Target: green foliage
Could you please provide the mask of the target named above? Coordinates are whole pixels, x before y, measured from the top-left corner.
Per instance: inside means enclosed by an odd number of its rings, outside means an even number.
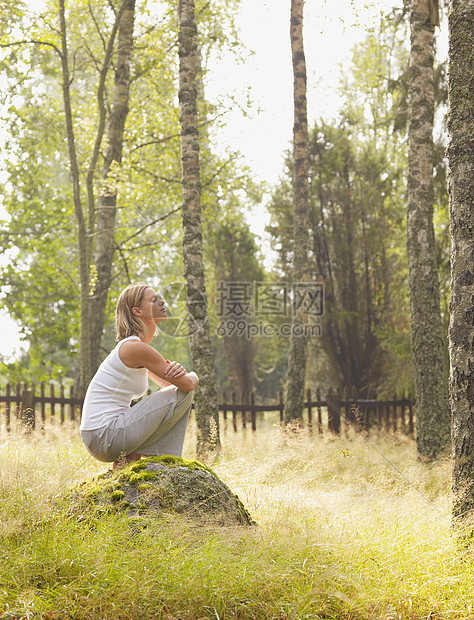
[[[308,240],[313,278],[325,281],[325,312],[322,338],[310,343],[308,377],[313,385],[326,386],[333,382],[360,388],[372,387],[387,395],[412,391],[407,272],[405,206],[407,153],[406,126],[408,103],[408,31],[403,11],[394,10],[368,31],[367,37],[354,48],[350,66],[342,76],[339,90],[343,103],[339,121],[329,123],[321,119],[312,128],[310,134],[310,172],[311,223]],[[287,280],[292,278],[292,164],[288,156],[283,181],[274,189],[269,207],[272,218],[268,231],[272,235],[279,258],[277,267]],[[436,146],[437,159],[435,168],[436,226],[443,306],[446,328],[448,319],[449,245],[444,147],[441,137]],[[441,64],[436,71],[437,103],[445,106],[445,68]]]
[[[62,105],[60,61],[58,53],[57,6],[51,0],[41,15],[19,4],[5,12],[2,45],[0,66],[8,86],[2,95],[2,111],[7,135],[2,159],[7,178],[2,188],[4,213],[0,249],[9,259],[0,276],[3,305],[19,323],[22,336],[30,345],[22,379],[40,379],[49,368],[60,367],[64,375],[73,376],[78,348],[80,311],[78,254]],[[181,221],[179,210],[181,199],[181,172],[177,99],[176,8],[174,1],[157,7],[141,1],[137,5],[136,42],[133,58],[131,92],[121,165],[112,169],[108,181],[118,189],[118,218],[114,235],[116,250],[102,348],[104,356],[114,344],[113,311],[118,294],[129,281],[146,281],[161,290],[171,283],[182,282]],[[90,164],[99,120],[98,79],[104,56],[104,46],[111,29],[118,3],[80,1],[66,14],[71,65],[71,92],[83,205],[88,203],[85,180]],[[246,192],[254,191],[247,171],[237,165],[235,153],[222,161],[214,155],[210,139],[203,148],[204,214],[210,218],[228,203],[241,201]],[[233,19],[239,2],[223,3],[215,1],[197,4],[204,75],[207,61],[215,48],[227,47],[239,54]],[[185,360],[189,356],[187,340],[160,335],[167,357]],[[94,177],[95,202],[101,189],[101,168],[106,145],[102,144]],[[210,126],[223,111],[203,103],[203,109]],[[107,106],[114,79],[112,64],[105,83]],[[89,219],[91,254],[93,258],[95,241],[93,222]],[[15,45],[18,40],[42,42]],[[94,286],[94,272],[91,264],[91,291]],[[85,210],[86,222],[93,212]]]
[[[211,232],[211,246],[213,250],[214,278],[210,283],[213,290],[212,300],[215,316],[211,316],[214,333],[219,333],[219,326],[224,324],[229,317],[227,314],[229,293],[234,286],[253,286],[253,282],[263,280],[263,270],[254,235],[238,213],[228,215],[215,224]],[[218,382],[220,389],[232,389],[236,391],[249,393],[254,388],[255,374],[255,358],[258,348],[255,338],[251,340],[234,334],[230,335],[224,334],[218,341],[217,357],[223,361],[218,366]],[[248,322],[251,318],[246,311],[244,316],[229,315],[232,320],[242,319]],[[224,292],[220,291],[223,286]]]
[[[311,272],[314,281],[323,280],[325,288],[325,308],[321,346],[346,386],[354,385],[358,388],[379,387],[382,379],[379,373],[382,355],[379,326],[390,325],[392,330],[398,318],[393,302],[398,295],[399,279],[404,270],[404,257],[402,185],[403,177],[400,168],[387,162],[385,151],[378,146],[375,139],[359,138],[359,132],[351,129],[344,118],[338,128],[321,121],[313,127],[310,137],[310,202],[311,206],[309,239]],[[292,250],[291,237],[291,166],[288,165],[287,176],[275,193],[270,209],[275,223],[268,230],[278,239],[281,267],[291,279],[290,259]]]
[[[344,101],[344,115],[350,125],[386,148],[391,146],[396,147],[400,131],[402,139],[405,130],[408,110],[408,24],[401,11],[394,10],[389,15],[381,17],[377,24],[370,28],[365,39],[353,48],[350,70],[342,75],[339,92]]]
[[[341,80],[340,91],[345,106],[338,122],[314,122],[311,139],[311,181],[312,221],[310,248],[313,274],[325,280],[327,298],[323,338],[313,338],[309,348],[308,378],[316,386],[342,382],[376,386],[388,394],[411,390],[404,209],[405,193],[407,86],[407,31],[402,12],[395,11],[375,25],[354,52],[351,66]],[[9,46],[0,49],[0,68],[7,81],[0,98],[5,134],[1,164],[7,175],[2,187],[0,250],[7,257],[0,274],[1,302],[18,323],[29,350],[20,362],[1,366],[5,378],[42,380],[74,376],[78,349],[79,322],[78,255],[64,128],[59,57],[56,2],[49,0],[40,15],[23,2],[2,4],[2,46],[24,39],[44,42]],[[181,217],[181,173],[177,93],[177,26],[175,2],[137,2],[136,41],[131,71],[132,81],[122,160],[109,177],[118,190],[118,215],[115,236],[116,250],[102,345],[103,356],[114,346],[114,306],[119,293],[128,282],[146,281],[161,291],[183,280]],[[260,203],[263,194],[237,152],[216,156],[223,111],[237,103],[230,99],[210,103],[203,98],[208,63],[225,49],[241,59],[244,53],[235,24],[239,1],[196,1],[202,63],[202,90],[200,94],[203,231],[209,309],[213,334],[218,326],[218,282],[224,280],[290,282],[293,245],[291,165],[288,161],[283,181],[272,191],[270,232],[280,258],[272,273],[265,273],[257,241],[244,223],[248,206]],[[68,40],[71,52],[73,109],[83,193],[98,122],[97,84],[105,40],[113,22],[113,3],[80,1],[67,9]],[[272,396],[285,383],[287,338],[274,336],[247,340],[214,338],[219,388],[257,386],[261,397]],[[448,323],[449,275],[449,235],[443,130],[436,144],[435,197],[435,223],[445,330]],[[157,347],[170,359],[189,360],[188,340],[159,329]],[[446,105],[446,66],[436,68],[436,99],[440,106]],[[100,190],[101,151],[95,176],[95,197]],[[106,79],[106,94],[113,92],[113,66]]]

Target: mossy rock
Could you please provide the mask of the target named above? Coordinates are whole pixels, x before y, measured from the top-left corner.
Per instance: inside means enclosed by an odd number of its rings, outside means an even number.
[[[143,515],[151,516],[177,513],[203,522],[224,525],[256,525],[240,500],[216,475],[211,469],[197,461],[188,461],[178,457],[166,455],[146,458],[136,461],[121,469],[108,472],[80,486],[80,504],[102,513],[112,510],[126,510],[130,516]]]

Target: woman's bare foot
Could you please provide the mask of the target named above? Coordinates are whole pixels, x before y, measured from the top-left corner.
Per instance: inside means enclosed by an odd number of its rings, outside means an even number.
[[[138,453],[130,453],[132,454],[120,456],[117,460],[113,462],[113,468],[114,470],[118,468],[122,467],[133,461],[136,461],[141,459],[142,455]]]

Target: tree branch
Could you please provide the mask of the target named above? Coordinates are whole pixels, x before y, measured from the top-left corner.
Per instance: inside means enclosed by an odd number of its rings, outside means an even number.
[[[33,44],[49,46],[55,50],[62,59],[62,53],[60,49],[56,45],[46,41],[36,40],[23,40],[15,42],[7,43],[1,43],[0,46],[2,48],[6,48],[26,44]]]
[[[209,7],[210,3],[209,1],[202,6],[200,10],[196,12],[196,20],[198,20],[198,19],[203,12]]]
[[[101,30],[99,27],[92,8],[90,0],[89,0],[88,5],[88,7],[89,13],[91,17],[97,32],[102,42],[102,45],[105,52],[107,47],[107,46]]]
[[[205,182],[203,182],[202,187],[208,187],[221,172],[231,163],[234,158],[235,157],[230,157],[226,162],[222,164],[210,178]]]
[[[71,281],[77,293],[80,294],[80,288],[73,277],[71,273],[65,268],[60,265],[56,265],[57,269],[58,269],[64,273]]]
[[[137,171],[146,174],[153,177],[155,180],[159,180],[164,181],[170,183],[181,183],[181,178],[170,178],[158,175],[153,172],[146,169],[142,167],[137,163],[132,163],[132,168]]]
[[[126,239],[121,242],[121,243],[116,245],[116,250],[121,248],[132,239],[136,237],[149,227],[154,225],[159,222],[167,218],[181,209],[179,207],[163,215],[156,219],[151,222],[149,222],[144,226],[139,229],[134,233]]]
[[[92,154],[86,176],[86,182],[88,206],[88,234],[90,251],[92,251],[92,239],[95,226],[95,216],[94,175],[97,170],[97,165],[106,124],[107,110],[106,78],[111,64],[115,40],[122,16],[124,12],[126,1],[122,0],[112,29],[106,49],[103,63],[99,73],[99,82],[97,92],[97,102],[99,113],[99,121]]]
[[[149,141],[138,145],[131,150],[131,153],[141,148],[151,145],[155,144],[159,144],[168,140],[182,136],[179,132],[176,134],[172,134],[159,139]],[[216,120],[221,116],[222,116],[226,113],[224,112],[217,115],[213,118],[198,124],[198,128],[199,128],[214,122]]]
[[[164,136],[163,138],[152,140],[149,141],[138,145],[134,147],[131,151],[132,152],[144,147],[155,144],[159,144],[172,139],[175,138],[179,138],[180,134],[178,132],[177,134],[173,134],[168,136]]]
[[[122,249],[120,245],[116,245],[116,249],[119,253],[123,263],[126,274],[127,280],[130,285],[131,281],[127,263],[126,259],[122,251]]]

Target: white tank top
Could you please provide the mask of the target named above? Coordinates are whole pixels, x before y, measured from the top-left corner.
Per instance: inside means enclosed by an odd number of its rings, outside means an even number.
[[[108,424],[112,419],[128,410],[132,400],[141,397],[146,391],[148,387],[148,370],[144,368],[132,368],[125,365],[119,357],[119,349],[124,342],[132,339],[141,340],[136,336],[131,336],[120,341],[102,363],[88,386],[83,407],[80,430],[95,430]]]

